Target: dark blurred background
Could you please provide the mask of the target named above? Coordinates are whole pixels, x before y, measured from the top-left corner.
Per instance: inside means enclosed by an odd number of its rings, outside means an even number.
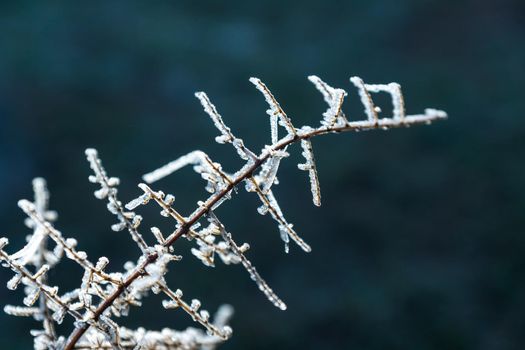
[[[296,1],[176,1],[101,1],[81,2],[1,1],[0,12],[0,234],[11,239],[10,252],[22,246],[27,233],[17,199],[31,197],[31,179],[36,176],[47,177],[52,194],[52,208],[60,211],[57,226],[67,237],[76,237],[92,258],[109,255],[113,271],[139,255],[125,233],[112,233],[108,227],[115,220],[92,194],[95,187],[86,180],[90,171],[83,152],[86,147],[97,147],[109,173],[122,179],[120,195],[125,202],[138,195],[139,176],[191,150],[202,149],[232,171],[241,165],[231,147],[213,143],[217,132],[192,93],[204,89],[235,132],[257,150],[270,140],[265,102],[247,79],[256,75],[268,84],[296,125],[317,125],[325,103],[305,77],[311,73],[350,92],[344,109],[353,121],[364,117],[349,77],[357,74],[370,83],[397,81],[403,86],[408,113],[416,114],[428,106],[447,110],[449,121],[406,129],[328,136],[314,140],[323,197],[322,208],[312,206],[307,176],[296,168],[300,150],[292,149],[292,158],[283,162],[276,193],[288,218],[314,249],[306,255],[293,245],[286,256],[273,221],[256,213],[257,198],[242,192],[217,212],[238,241],[251,243],[250,258],[290,308],[282,313],[266,301],[240,266],[205,268],[189,254],[190,244],[179,242],[176,250],[186,258],[171,267],[169,282],[213,311],[223,302],[235,305],[234,336],[222,349],[437,349],[523,349],[525,338],[525,2],[516,1],[305,1]],[[182,328],[192,324],[183,313],[162,311],[159,297],[153,296],[121,323],[129,327]],[[177,208],[188,214],[205,195],[202,181],[188,169],[154,186],[177,195]],[[0,322],[1,349],[30,349],[32,342],[28,329],[40,327],[35,321],[1,315]],[[81,270],[66,262],[50,276],[64,290],[80,284]],[[142,229],[156,225],[168,231],[171,226],[153,205],[140,211],[146,217]],[[22,293],[1,288],[1,303],[21,304]],[[2,268],[0,280],[2,286],[13,274]]]

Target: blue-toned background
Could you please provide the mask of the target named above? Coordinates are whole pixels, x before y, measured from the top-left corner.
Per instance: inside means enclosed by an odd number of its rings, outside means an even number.
[[[317,124],[325,107],[322,98],[305,78],[311,73],[349,91],[346,113],[354,120],[364,117],[355,91],[347,79],[356,74],[371,83],[397,81],[403,86],[408,113],[421,113],[426,106],[447,110],[450,120],[427,127],[328,136],[314,140],[324,204],[321,208],[312,207],[307,176],[296,168],[300,150],[292,148],[293,157],[283,162],[277,195],[288,218],[314,249],[307,255],[294,246],[287,257],[272,219],[256,214],[257,198],[242,192],[217,212],[235,237],[252,245],[249,255],[262,274],[288,304],[289,310],[281,313],[268,303],[239,266],[209,270],[195,261],[186,242],[177,243],[177,251],[186,258],[172,266],[169,281],[212,311],[223,301],[234,305],[237,312],[232,323],[235,335],[222,349],[361,349],[365,350],[522,349],[525,343],[525,11],[524,1],[415,1],[150,1],[101,1],[81,2],[3,1],[0,5],[0,235],[10,237],[12,250],[20,248],[27,232],[16,200],[31,196],[31,178],[44,175],[52,191],[52,207],[61,213],[57,226],[67,236],[75,236],[94,259],[103,254],[111,258],[110,269],[119,269],[125,261],[138,256],[126,233],[112,233],[108,226],[114,222],[103,203],[93,198],[83,149],[97,147],[109,173],[122,179],[121,198],[127,201],[140,193],[136,186],[142,174],[193,149],[203,149],[231,171],[240,165],[232,148],[212,142],[217,133],[192,93],[204,89],[235,132],[256,149],[270,140],[265,101],[246,79],[255,75],[267,83],[296,124]],[[179,312],[163,312],[156,295],[121,322],[130,327],[183,328],[192,323]],[[178,209],[188,214],[205,194],[201,180],[188,169],[156,186],[176,195]],[[1,316],[0,321],[0,349],[31,349],[29,329],[39,327],[34,321]],[[79,285],[82,271],[67,262],[50,276],[63,290]],[[144,229],[151,225],[169,226],[153,207],[144,211]],[[21,303],[21,293],[1,288],[1,303]],[[12,273],[0,270],[0,282],[3,286]]]

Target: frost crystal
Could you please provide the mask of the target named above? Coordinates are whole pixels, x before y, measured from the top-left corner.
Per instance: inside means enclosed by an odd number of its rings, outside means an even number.
[[[301,142],[301,146],[303,150],[302,154],[307,162],[303,164],[298,164],[298,168],[304,171],[308,171],[309,175],[312,195],[314,205],[319,206],[321,205],[320,187],[314,157],[312,148],[311,141],[304,138]]]
[[[335,125],[340,127],[346,125],[348,121],[347,120],[342,111],[342,106],[344,99],[347,95],[346,91],[342,89],[337,89],[332,87],[323,81],[318,77],[313,75],[308,77],[308,78],[322,94],[325,101],[329,106],[328,110],[323,114],[324,119],[321,122],[321,124],[327,127],[331,127]]]
[[[278,141],[278,124],[284,127],[289,135],[296,135],[296,131],[294,126],[289,118],[283,110],[271,92],[267,87],[260,79],[252,77],[248,80],[257,87],[256,88],[263,94],[266,101],[270,108],[265,112],[270,116],[271,130],[271,139],[273,145]]]
[[[246,257],[243,252],[236,244],[233,240],[231,234],[227,232],[222,224],[214,214],[210,212],[208,217],[210,221],[218,227],[224,240],[226,241],[233,253],[238,256],[242,264],[248,272],[250,276],[256,283],[261,291],[265,294],[269,301],[273,303],[277,307],[282,310],[286,310],[286,305],[273,291],[265,281],[259,274],[256,269],[252,264]]]
[[[198,299],[185,302],[181,289],[171,289],[165,278],[170,261],[181,261],[181,256],[174,255],[174,242],[183,237],[192,243],[191,254],[207,266],[214,267],[218,260],[227,265],[241,264],[270,302],[283,311],[287,307],[269,286],[245,255],[250,248],[247,243],[237,244],[213,211],[231,198],[241,185],[249,192],[256,193],[261,203],[257,210],[260,215],[269,214],[275,222],[287,254],[291,239],[307,253],[312,249],[296,232],[293,225],[287,221],[276,199],[273,186],[278,184],[278,171],[283,160],[289,156],[288,147],[300,141],[305,162],[298,165],[299,169],[308,171],[313,201],[317,207],[321,202],[318,177],[310,138],[324,134],[375,129],[384,129],[430,123],[447,117],[446,112],[428,108],[423,114],[405,115],[405,106],[400,86],[396,83],[384,84],[366,84],[359,77],[352,77],[351,81],[356,87],[366,114],[365,120],[349,121],[342,110],[347,91],[332,87],[315,75],[309,78],[322,95],[329,108],[323,113],[319,127],[304,126],[296,128],[265,84],[255,77],[249,79],[263,95],[269,107],[271,144],[265,146],[257,155],[245,146],[243,140],[235,136],[204,91],[195,94],[220,134],[215,140],[220,143],[231,143],[244,163],[237,171],[228,172],[203,151],[193,151],[145,175],[144,181],[152,183],[188,165],[205,181],[209,197],[197,202],[197,208],[187,216],[183,215],[174,207],[175,196],[151,188],[145,184],[139,184],[142,193],[124,206],[117,196],[120,179],[107,175],[96,150],[88,148],[85,153],[93,173],[87,178],[98,187],[94,193],[96,198],[105,200],[107,210],[119,220],[110,227],[115,231],[127,230],[141,252],[136,261],[125,263],[122,272],[108,272],[109,261],[105,256],[91,261],[87,253],[77,248],[78,242],[73,238],[65,237],[54,225],[57,215],[48,208],[49,196],[45,181],[39,177],[33,181],[34,201],[22,200],[17,203],[27,216],[25,223],[32,231],[23,247],[10,255],[4,250],[8,243],[7,238],[0,238],[0,263],[14,273],[7,283],[7,288],[23,290],[23,306],[6,305],[3,310],[10,315],[32,318],[42,326],[32,332],[35,350],[110,349],[127,350],[165,349],[192,350],[212,350],[233,334],[228,322],[232,314],[231,306],[222,306],[211,322],[209,313]],[[133,330],[120,326],[115,319],[127,316],[132,307],[141,307],[143,298],[152,293],[163,295],[162,306],[166,309],[185,312],[200,328],[191,328],[181,331],[167,329],[152,331],[141,328]],[[58,287],[48,282],[48,272],[65,257],[83,269],[80,287],[59,293]],[[143,218],[134,211],[151,202],[159,206],[161,215],[173,221],[174,231],[165,236],[157,227],[150,227],[153,242],[150,246],[139,231]],[[371,94],[380,92],[390,93],[392,100],[392,117],[378,118],[380,109],[374,105]],[[59,335],[57,325],[69,318],[75,328],[68,337]],[[279,125],[285,129],[286,136],[279,138]],[[201,225],[205,217],[208,221],[207,227]]]
[[[358,89],[358,92],[362,103],[365,109],[365,112],[368,118],[368,122],[376,123],[378,118],[376,108],[375,108],[371,97],[362,79],[358,77],[351,77],[350,80]]]
[[[401,91],[401,86],[397,83],[392,83],[388,84],[365,84],[365,88],[370,92],[378,93],[379,92],[386,92],[390,94],[392,99],[393,111],[393,119],[402,121],[405,117],[405,110],[403,97]]]
[[[285,218],[272,191],[268,189],[267,193],[264,193],[259,184],[256,178],[252,177],[246,180],[247,183],[246,188],[248,192],[256,192],[264,206],[258,208],[258,212],[263,215],[267,212],[269,212],[274,220],[278,223],[281,236],[281,238],[285,244],[285,251],[288,252],[288,237],[292,238],[305,252],[310,252],[311,248],[293,229],[293,225],[289,224]]]
[[[98,152],[94,149],[87,149],[85,152],[89,164],[95,175],[89,178],[91,182],[98,183],[101,187],[99,190],[95,191],[95,196],[99,199],[103,199],[107,197],[108,201],[108,210],[118,218],[119,223],[113,225],[112,230],[117,232],[127,228],[132,238],[136,243],[143,253],[146,249],[147,245],[142,236],[137,230],[137,229],[141,221],[141,216],[136,216],[134,212],[126,212],[122,204],[117,197],[118,190],[117,187],[120,182],[118,178],[114,177],[109,177],[102,165],[101,161],[98,157]]]

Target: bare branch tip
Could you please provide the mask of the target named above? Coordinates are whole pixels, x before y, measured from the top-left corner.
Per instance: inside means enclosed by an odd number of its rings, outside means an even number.
[[[88,157],[98,157],[98,151],[96,149],[92,148],[87,148],[85,151],[85,155]]]

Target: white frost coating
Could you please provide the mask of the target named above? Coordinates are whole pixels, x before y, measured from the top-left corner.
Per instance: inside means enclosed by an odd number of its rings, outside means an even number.
[[[214,318],[213,322],[216,326],[221,327],[227,326],[232,317],[234,313],[234,308],[230,305],[226,304],[222,304],[219,308],[214,316]]]
[[[179,258],[164,251],[165,250],[161,246],[157,246],[157,251],[159,256],[155,262],[146,266],[145,269],[146,275],[142,277],[137,279],[131,284],[131,288],[134,289],[134,293],[141,293],[146,292],[150,289],[155,285],[163,281],[163,276],[168,272],[167,267],[168,263],[172,261],[179,260]]]
[[[320,91],[323,96],[325,102],[329,105],[331,105],[334,99],[334,88],[330,86],[318,77],[319,76],[314,75],[310,75],[309,77],[308,75],[308,80],[313,83],[317,90]]]
[[[321,123],[323,125],[327,127],[337,126],[340,127],[345,126],[347,121],[342,112],[342,107],[344,99],[346,95],[345,91],[341,89],[336,89],[334,92],[334,99],[330,105],[327,111],[322,114],[324,118]]]
[[[52,255],[41,245],[45,245],[46,237],[45,230],[43,230],[39,224],[30,218],[26,218],[25,222],[28,227],[33,229],[33,234],[29,237],[28,242],[22,249],[10,256],[11,259],[16,260],[18,264],[23,265],[32,264],[39,267],[46,262],[46,255],[52,259],[49,255]],[[32,183],[33,184],[34,200],[34,210],[47,221],[52,222],[57,219],[57,213],[48,209],[49,201],[49,193],[47,189],[46,181],[42,178],[35,178]],[[40,248],[43,251],[39,252]]]
[[[132,239],[143,253],[147,250],[148,246],[142,236],[137,229],[141,222],[142,218],[131,211],[129,212],[125,212],[124,207],[117,197],[118,191],[117,187],[121,181],[117,178],[108,176],[104,168],[96,150],[91,148],[85,150],[86,157],[94,173],[95,174],[89,177],[90,182],[99,184],[101,188],[94,193],[96,198],[101,199],[107,198],[108,203],[107,207],[110,212],[118,218],[119,222],[111,227],[113,231],[120,231],[127,228]]]
[[[22,249],[15,253],[9,256],[10,258],[17,261],[20,265],[25,265],[33,261],[37,256],[37,251],[39,250],[42,243],[46,236],[46,231],[41,228],[36,228],[34,232],[30,237],[28,242]]]
[[[221,132],[220,136],[216,137],[216,142],[221,143],[228,143],[233,141],[234,137],[232,133],[230,128],[225,125],[221,116],[217,111],[215,105],[212,104],[205,92],[196,92],[195,95],[199,100],[205,111],[211,118],[214,123],[215,127]]]
[[[274,195],[272,190],[268,190],[265,194],[259,185],[257,178],[252,177],[245,180],[245,188],[247,192],[256,192],[263,205],[264,206],[258,208],[259,214],[264,215],[269,212],[274,220],[278,223],[282,240],[285,244],[285,251],[287,251],[287,246],[288,242],[287,237],[284,237],[282,231],[285,231],[291,239],[306,252],[311,252],[311,248],[293,229],[293,225],[287,222]]]
[[[448,116],[446,112],[444,111],[431,108],[426,108],[425,110],[425,114],[423,115],[413,115],[408,117],[416,118],[418,117],[422,118],[427,117],[425,118],[436,119],[446,119]]]
[[[167,242],[171,243],[181,236],[198,244],[192,251],[205,265],[213,266],[215,254],[226,264],[242,264],[264,293],[281,310],[286,307],[259,275],[245,255],[250,246],[245,243],[238,246],[227,231],[212,222],[205,228],[199,228],[199,220],[208,214],[213,215],[212,211],[238,190],[238,185],[245,182],[247,192],[256,192],[262,203],[257,212],[263,215],[269,212],[276,222],[287,253],[290,239],[294,240],[304,251],[310,251],[310,247],[294,232],[292,224],[286,221],[271,189],[272,185],[278,183],[277,177],[280,161],[289,155],[286,151],[290,144],[301,141],[306,163],[298,165],[300,169],[308,171],[314,204],[320,204],[319,183],[309,138],[333,132],[385,129],[427,123],[448,117],[445,112],[427,108],[423,114],[405,116],[403,99],[399,84],[366,84],[355,76],[351,81],[357,86],[367,115],[367,119],[349,123],[341,109],[346,92],[331,87],[316,76],[310,76],[310,80],[322,94],[329,107],[323,114],[320,127],[313,128],[308,126],[295,129],[267,87],[256,78],[250,79],[264,95],[269,105],[272,144],[264,147],[257,157],[245,147],[241,139],[235,138],[205,94],[196,94],[221,134],[216,141],[231,143],[246,162],[241,168],[231,174],[223,171],[220,164],[214,162],[202,151],[195,161],[173,167],[168,172],[188,164],[206,181],[206,188],[212,195],[198,202],[198,208],[188,217],[184,217],[173,208],[174,197],[161,191],[155,192],[143,184],[139,185],[144,194],[128,203],[126,209],[131,211],[153,199],[162,207],[161,215],[176,219],[175,230],[166,239],[156,227],[151,229],[159,245],[148,247],[136,263],[127,262],[122,273],[105,273],[109,260],[102,256],[95,265],[88,260],[85,252],[76,250],[76,240],[63,238],[51,223],[57,215],[47,210],[48,194],[42,179],[33,181],[35,204],[22,200],[19,205],[28,215],[26,222],[34,231],[26,247],[10,256],[3,250],[8,240],[0,237],[0,258],[2,265],[11,269],[15,274],[8,283],[8,288],[15,289],[22,284],[25,293],[24,304],[31,305],[40,300],[39,307],[27,307],[7,306],[6,312],[19,316],[31,316],[42,323],[42,329],[31,331],[34,341],[35,350],[64,349],[71,341],[55,333],[54,324],[62,322],[67,313],[73,317],[76,331],[85,332],[74,347],[80,349],[159,349],[210,350],[232,334],[226,323],[230,312],[217,316],[214,323],[210,323],[210,314],[201,308],[200,301],[183,302],[180,290],[174,292],[165,284],[164,275],[167,270],[167,260],[179,260]],[[133,331],[118,326],[111,318],[127,316],[130,306],[141,306],[141,300],[150,292],[163,293],[169,297],[162,304],[168,308],[180,308],[189,314],[194,321],[203,325],[208,333],[191,328],[181,332],[165,329],[158,333],[140,329]],[[95,173],[88,178],[91,182],[101,184],[95,195],[98,199],[108,199],[107,208],[112,214],[119,216],[119,222],[111,227],[116,230],[127,229],[136,231],[142,217],[126,211],[116,197],[118,178],[107,177],[95,150],[89,149],[85,152]],[[46,285],[46,272],[59,261],[64,253],[85,270],[81,286],[58,296],[58,287]],[[393,108],[392,117],[378,119],[379,108],[374,106],[369,94],[381,91],[391,93]],[[49,251],[44,244],[48,237],[57,245]],[[279,139],[278,134],[279,124],[287,130],[288,134]],[[122,289],[124,281],[130,281],[130,286]],[[25,264],[35,266],[28,269]]]
[[[362,103],[365,108],[365,112],[368,118],[368,122],[372,123],[376,123],[378,118],[377,112],[375,108],[371,97],[362,79],[355,76],[350,78],[350,81],[357,87],[360,98]]]
[[[143,328],[133,330],[123,327],[119,327],[118,332],[120,340],[119,345],[121,349],[129,350],[133,349],[137,350],[154,349],[177,350],[215,350],[225,339],[216,335],[211,335],[204,331],[193,327],[180,331],[173,330],[165,328],[160,331],[149,331]],[[82,349],[114,349],[115,347],[107,336],[98,329],[90,328],[80,340],[75,348]],[[214,322],[215,327],[223,330],[223,334],[230,337],[232,332],[230,327],[226,324],[220,325]],[[47,350],[47,347],[42,347],[34,350]],[[217,313],[222,312],[222,306]],[[34,336],[40,335],[35,333]]]
[[[141,205],[146,205],[149,201],[152,198],[147,194],[146,193],[134,199],[125,205],[125,208],[128,210],[133,210],[140,206]]]
[[[264,95],[266,101],[270,108],[265,112],[270,116],[271,128],[271,138],[272,144],[276,143],[278,140],[277,124],[278,125],[277,121],[279,118],[279,125],[283,126],[286,130],[289,135],[296,135],[296,130],[289,118],[283,110],[271,92],[264,83],[257,78],[252,77],[248,80],[257,87],[256,88]]]
[[[196,173],[200,174],[203,179],[207,181],[206,191],[213,193],[227,186],[231,181],[229,175],[222,171],[221,165],[212,161],[207,155],[206,153],[197,150],[189,153],[169,163],[158,169],[143,176],[144,181],[148,183],[152,183],[157,181],[188,165],[194,165],[193,169]]]
[[[266,282],[259,274],[256,269],[252,264],[246,257],[239,247],[232,238],[231,233],[227,232],[223,225],[215,215],[213,212],[209,212],[208,218],[210,222],[215,224],[219,229],[224,240],[229,246],[233,253],[237,255],[241,261],[242,264],[247,271],[250,275],[251,279],[258,285],[259,289],[263,292],[270,302],[283,311],[287,309],[286,305],[275,293],[269,286]]]
[[[391,96],[393,108],[392,115],[393,113],[393,119],[401,121],[405,118],[405,113],[404,100],[402,94],[400,85],[397,83],[390,83],[388,84],[364,84],[365,89],[369,91],[374,93],[383,92],[389,93]]]
[[[264,193],[267,193],[273,184],[277,184],[278,182],[276,177],[279,167],[281,159],[288,157],[290,155],[284,150],[279,150],[275,151],[269,146],[265,146],[266,151],[271,155],[263,164],[259,173],[256,177]]]
[[[312,147],[310,140],[304,139],[301,142],[301,146],[303,150],[302,154],[307,162],[303,164],[298,164],[298,168],[304,171],[308,171],[309,176],[313,202],[317,206],[321,206],[321,198],[319,181],[316,168]]]
[[[60,231],[56,230],[50,223],[44,220],[44,218],[37,213],[34,204],[26,200],[19,200],[18,205],[26,214],[31,219],[37,223],[46,231],[46,235],[50,237],[57,245],[61,246],[67,257],[79,264],[82,268],[87,269],[102,278],[117,284],[120,282],[115,280],[111,276],[96,270],[95,266],[87,259],[87,255],[85,252],[76,250],[76,240],[70,238],[64,239]]]
[[[226,325],[217,325],[209,321],[209,314],[206,310],[202,310],[199,312],[201,306],[201,302],[197,299],[192,299],[191,303],[189,304],[182,299],[183,294],[181,290],[176,290],[175,292],[170,289],[162,282],[158,284],[159,288],[169,299],[162,302],[164,308],[169,309],[180,308],[190,316],[194,321],[199,323],[207,330],[208,334],[215,336],[224,340],[228,339],[231,335],[232,331],[230,327]]]
[[[1,239],[0,237],[0,250],[2,250],[7,244],[8,246],[9,240],[7,238],[2,237]]]
[[[18,306],[6,305],[4,308],[4,312],[9,315],[23,317],[33,317],[38,314],[40,312],[39,308],[33,307],[22,307]]]
[[[252,159],[255,157],[254,153],[247,148],[244,144],[243,140],[234,136],[230,128],[226,126],[221,116],[218,112],[215,106],[204,92],[196,92],[195,95],[199,100],[205,111],[211,118],[214,123],[215,127],[221,132],[221,135],[215,138],[216,142],[221,144],[226,143],[230,143],[233,145],[241,159],[245,160]]]
[[[35,207],[38,213],[44,217],[47,221],[52,222],[56,221],[58,215],[57,215],[56,211],[49,210],[49,197],[50,197],[49,193],[45,179],[41,178],[35,178],[32,183],[33,185],[34,197],[34,201]]]
[[[327,127],[338,126],[344,126],[348,122],[342,111],[342,106],[344,99],[347,95],[347,92],[345,90],[332,87],[323,81],[318,77],[314,75],[308,76],[308,78],[322,94],[326,103],[327,103],[329,107],[326,112],[322,113],[324,118],[321,122],[322,125]]]
[[[49,286],[44,283],[44,275],[50,267],[44,264],[37,272],[33,274],[23,266],[18,264],[2,251],[0,251],[0,260],[5,260],[5,266],[7,266],[16,273],[15,277],[9,281],[8,288],[15,288],[21,283],[25,285],[24,292],[27,294],[23,301],[24,305],[31,307],[40,298],[42,298],[40,308],[38,308],[38,313],[33,316],[38,320],[42,320],[44,328],[43,334],[45,334],[51,344],[55,340],[53,320],[49,319],[47,311],[48,309],[55,312],[60,309],[63,309],[78,320],[82,317],[79,313],[69,308],[66,299],[57,297],[58,288]],[[17,313],[21,314],[28,313],[34,308],[24,308],[9,306],[4,310],[9,313]]]
[[[234,252],[228,243],[224,241],[216,241],[216,238],[221,237],[221,232],[218,226],[214,222],[210,222],[208,226],[202,229],[197,233],[191,233],[192,238],[195,238],[199,249],[193,248],[191,250],[192,254],[198,258],[205,266],[215,266],[215,255],[218,254],[222,262],[227,265],[241,263],[241,260],[237,254],[237,252]],[[239,250],[244,253],[249,250],[250,246],[246,242],[239,247]]]

